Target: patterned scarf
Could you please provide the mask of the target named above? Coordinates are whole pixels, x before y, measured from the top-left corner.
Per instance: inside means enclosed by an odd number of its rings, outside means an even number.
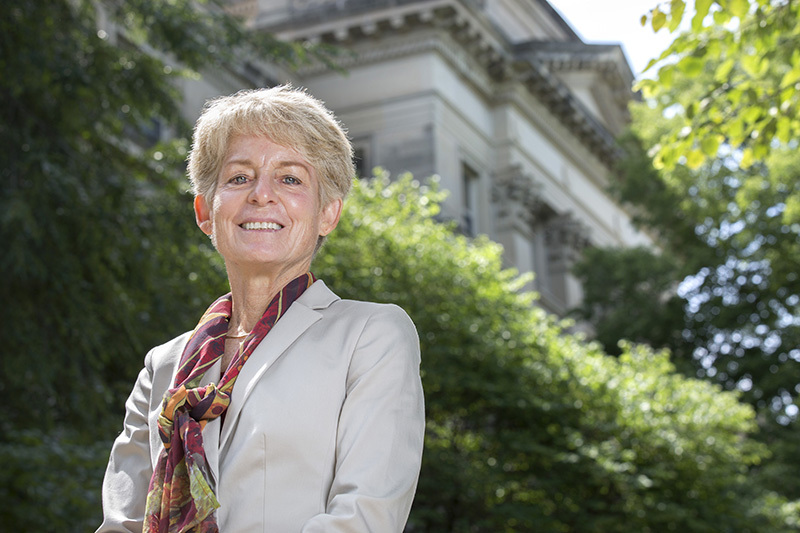
[[[202,317],[183,351],[173,388],[165,392],[162,410],[158,422],[160,436],[164,445],[151,479],[146,504],[144,533],[218,533],[214,511],[220,505],[214,492],[203,446],[202,430],[207,422],[221,416],[228,408],[234,383],[249,356],[288,308],[317,279],[310,273],[306,273],[290,282],[275,296],[258,323],[242,343],[232,362],[218,383],[199,388],[203,375],[224,355],[226,335],[232,308],[231,293],[221,297],[211,305]]]

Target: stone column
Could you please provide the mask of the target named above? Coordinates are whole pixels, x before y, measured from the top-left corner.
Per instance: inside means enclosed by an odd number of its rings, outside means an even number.
[[[548,268],[550,275],[550,291],[555,305],[561,308],[558,312],[562,313],[579,304],[582,298],[582,290],[579,282],[570,271],[579,257],[583,249],[589,245],[589,229],[581,222],[568,212],[554,217],[548,220],[545,230],[546,243],[548,252]]]
[[[512,165],[496,172],[492,176],[492,202],[495,213],[494,228],[494,239],[504,246],[506,262],[517,267],[520,272],[533,271],[537,279],[534,286],[539,287],[539,276],[546,276],[540,266],[543,262],[538,260],[536,246],[536,234],[540,229],[542,217],[546,207],[541,197],[540,186],[523,173],[519,165]]]

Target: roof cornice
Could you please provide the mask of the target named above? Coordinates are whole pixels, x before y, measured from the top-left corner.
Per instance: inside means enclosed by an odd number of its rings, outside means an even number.
[[[313,17],[311,12],[296,13],[272,24],[267,14],[260,14],[254,23],[255,28],[274,33],[281,39],[330,44],[359,50],[360,56],[351,60],[344,59],[340,66],[345,69],[352,65],[377,62],[388,57],[416,54],[434,48],[463,71],[468,79],[488,82],[477,84],[491,95],[491,84],[519,81],[573,134],[577,137],[606,165],[612,166],[621,153],[612,134],[555,76],[556,69],[567,65],[567,58],[571,52],[578,52],[585,64],[600,69],[611,69],[611,63],[602,59],[611,45],[591,45],[575,40],[547,43],[533,42],[510,45],[469,2],[461,0],[377,0],[365,6],[364,2],[353,3],[351,8],[334,8],[335,4],[321,9]],[[447,33],[451,39],[443,40],[433,32],[418,42],[398,38],[420,29],[439,30]],[[485,73],[479,76],[464,67],[465,63],[452,49],[453,44],[460,46]],[[301,76],[312,75],[326,69],[323,64],[303,68],[297,73]],[[545,5],[562,24],[566,24],[545,0],[537,0]],[[394,42],[381,47],[389,39]],[[617,82],[618,87],[622,86],[621,77]]]

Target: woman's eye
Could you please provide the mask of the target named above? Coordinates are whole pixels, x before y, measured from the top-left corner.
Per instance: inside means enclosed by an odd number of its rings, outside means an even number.
[[[238,175],[233,177],[230,181],[235,184],[241,184],[246,183],[248,179],[246,176],[242,175]]]
[[[293,185],[301,183],[299,179],[293,176],[284,176],[282,180],[284,183]]]

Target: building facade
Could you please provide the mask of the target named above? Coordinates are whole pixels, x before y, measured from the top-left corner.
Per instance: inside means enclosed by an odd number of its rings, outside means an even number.
[[[469,235],[485,234],[504,246],[507,265],[535,273],[534,287],[547,310],[561,314],[581,301],[581,287],[569,271],[585,246],[629,246],[649,243],[649,238],[633,229],[629,216],[606,192],[619,152],[614,140],[627,123],[633,75],[619,45],[592,45],[584,43],[545,0],[231,0],[228,8],[244,17],[253,31],[268,31],[283,39],[330,44],[350,52],[338,60],[345,74],[316,63],[288,73],[257,59],[246,63],[242,77],[256,86],[290,82],[324,100],[346,126],[355,145],[359,169],[366,176],[377,165],[395,174],[410,172],[420,179],[438,174],[442,187],[450,191],[441,216],[458,222],[460,230]],[[242,88],[240,79],[213,76],[187,90],[186,114],[197,114],[205,97]]]

